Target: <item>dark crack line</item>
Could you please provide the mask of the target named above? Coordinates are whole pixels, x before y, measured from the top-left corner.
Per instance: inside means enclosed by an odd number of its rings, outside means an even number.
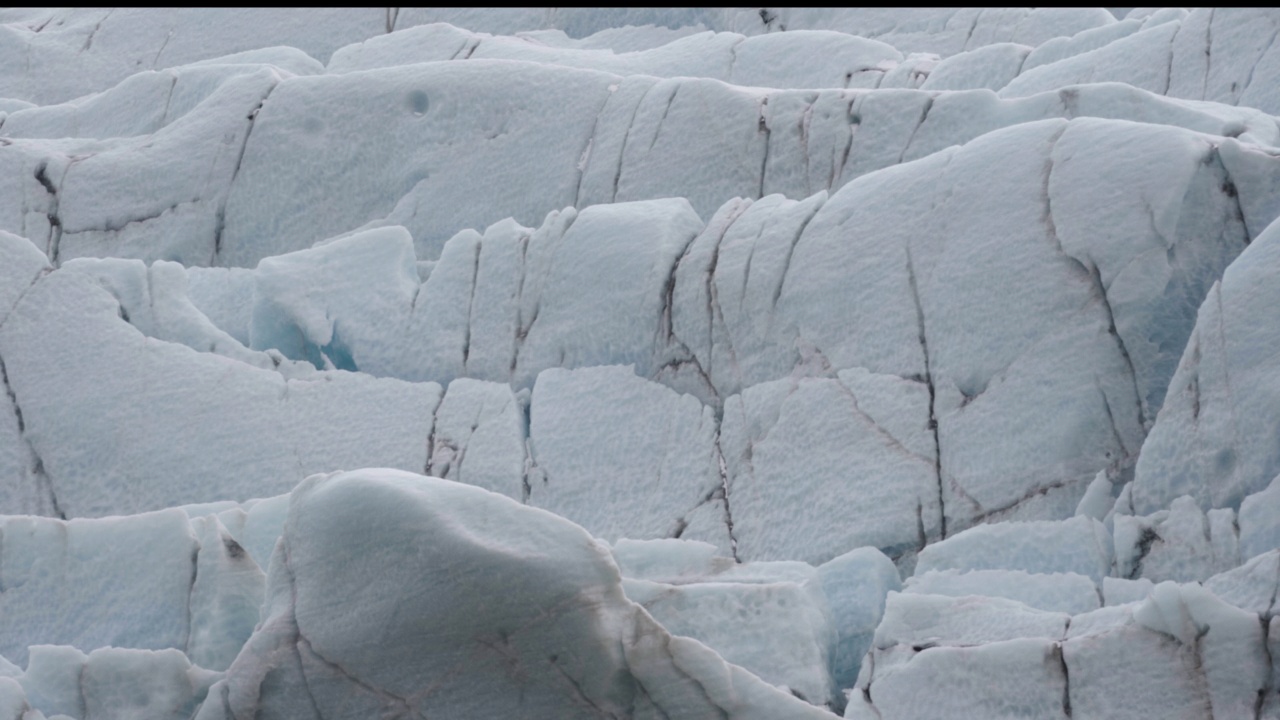
[[[215,215],[215,223],[213,243],[213,251],[210,263],[211,268],[217,266],[222,246],[222,238],[225,227],[225,219],[227,206],[237,177],[241,169],[252,132],[256,124],[256,119],[267,100],[280,83],[276,83],[271,86],[247,117],[248,122],[232,173],[226,185],[226,191],[222,197]]]
[[[722,450],[720,429],[718,425],[714,440],[714,448],[721,486],[725,511],[725,522],[730,542],[730,548],[731,554],[735,561],[741,563],[738,553],[738,543],[734,529],[734,522],[731,507],[729,475],[726,462]]]
[[[1205,73],[1202,84],[1202,91],[1201,100],[1207,99],[1207,85],[1211,67],[1212,53],[1211,55],[1212,43],[1212,24],[1217,7],[1211,7],[1209,11],[1209,17],[1206,26],[1206,37],[1204,50],[1206,65]]]
[[[483,241],[478,241],[475,246],[475,252],[473,262],[473,271],[470,286],[467,321],[464,332],[462,352],[462,374],[466,377],[467,371],[466,367],[469,359],[473,317],[476,300],[476,290],[482,245]]]
[[[936,390],[932,374],[927,339],[925,317],[909,242],[905,247],[909,286],[915,307],[918,327],[918,339],[921,346],[924,363],[924,377],[929,395],[929,416],[928,427],[932,434],[935,448],[934,469],[937,480],[941,539],[947,538],[947,524],[943,486],[942,458],[936,409]]]
[[[771,129],[767,118],[769,97],[762,98],[758,111],[759,115],[758,122],[758,133],[763,135],[764,149],[761,163],[759,185],[756,197],[763,199],[764,195],[771,142]]]
[[[626,151],[631,133],[634,126],[640,110],[649,94],[658,83],[656,82],[644,91],[633,109],[632,115],[625,131],[619,152],[618,161],[613,181],[613,188],[610,203],[616,203],[620,181],[626,158]]]
[[[791,242],[784,260],[783,269],[779,281],[772,294],[770,317],[771,322],[776,313],[778,303],[783,292],[790,269],[795,250],[799,243],[807,227],[820,211],[825,204],[825,202],[816,206],[811,214],[801,222]]]
[[[898,164],[902,164],[907,153],[915,137],[927,119],[935,99],[935,95],[930,95],[926,100],[919,119],[909,136],[902,150],[898,159]]]
[[[38,165],[34,173],[34,179],[39,182],[49,196],[49,208],[45,213],[50,226],[49,235],[46,241],[46,253],[53,265],[57,267],[60,243],[62,232],[62,225],[59,213],[59,188],[48,176],[48,159]],[[59,185],[65,179],[66,169],[64,169]]]
[[[1273,46],[1280,32],[1280,26],[1271,34],[1271,36],[1262,52],[1251,66],[1247,75],[1244,83],[1240,88],[1238,96],[1232,99],[1238,104],[1240,98],[1249,87],[1253,79],[1256,68],[1266,56]]]
[[[43,490],[55,516],[63,520],[68,519],[58,500],[52,480],[48,475],[42,458],[28,435],[25,419],[15,391],[11,383],[5,362],[0,355],[0,379],[14,412],[19,434],[29,454],[29,471],[38,491]]]
[[[81,49],[81,52],[91,49],[93,39],[103,23],[114,13],[114,8],[106,12],[106,14],[96,24],[87,37],[85,42]]]
[[[186,607],[186,635],[182,647],[184,653],[191,656],[191,643],[194,630],[193,626],[194,618],[193,605],[195,598],[195,588],[199,573],[199,555],[203,548],[197,538],[196,545],[192,550],[190,558],[191,565]]]
[[[524,232],[517,241],[520,250],[518,275],[514,294],[515,310],[511,357],[509,367],[509,380],[513,379],[516,371],[520,352],[527,335],[527,330],[523,324],[523,304],[524,288],[528,271],[527,262],[528,246],[532,236]]]

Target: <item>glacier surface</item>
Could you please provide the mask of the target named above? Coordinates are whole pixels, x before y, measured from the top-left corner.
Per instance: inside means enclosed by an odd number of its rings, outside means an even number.
[[[693,718],[1280,718],[1280,187],[1280,12],[1273,8],[769,8],[0,8],[0,720],[315,720],[464,717],[689,719]]]

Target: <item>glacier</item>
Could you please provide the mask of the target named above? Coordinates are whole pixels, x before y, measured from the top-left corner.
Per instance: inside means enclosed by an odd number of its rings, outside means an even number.
[[[1,8],[0,20],[0,720],[316,720],[465,717],[683,719],[722,718],[1280,718],[1280,172],[1280,12],[1273,8],[760,8]]]

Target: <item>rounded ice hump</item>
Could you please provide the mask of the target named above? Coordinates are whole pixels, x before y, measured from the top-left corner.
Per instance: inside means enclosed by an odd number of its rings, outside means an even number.
[[[617,718],[646,717],[697,718],[831,717],[825,712],[772,687],[693,640],[674,637],[622,594],[620,575],[607,547],[567,520],[479,488],[395,470],[376,469],[311,476],[294,491],[283,533],[271,560],[263,621],[197,715],[200,720],[219,718],[297,718],[442,717]]]

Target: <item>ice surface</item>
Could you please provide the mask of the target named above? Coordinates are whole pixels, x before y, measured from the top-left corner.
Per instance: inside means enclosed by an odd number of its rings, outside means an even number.
[[[722,8],[24,9],[0,9],[0,588],[0,718],[359,719],[382,716],[716,718],[1135,717],[1280,718],[1279,529],[1274,265],[1280,212],[1280,15],[1272,8]]]

